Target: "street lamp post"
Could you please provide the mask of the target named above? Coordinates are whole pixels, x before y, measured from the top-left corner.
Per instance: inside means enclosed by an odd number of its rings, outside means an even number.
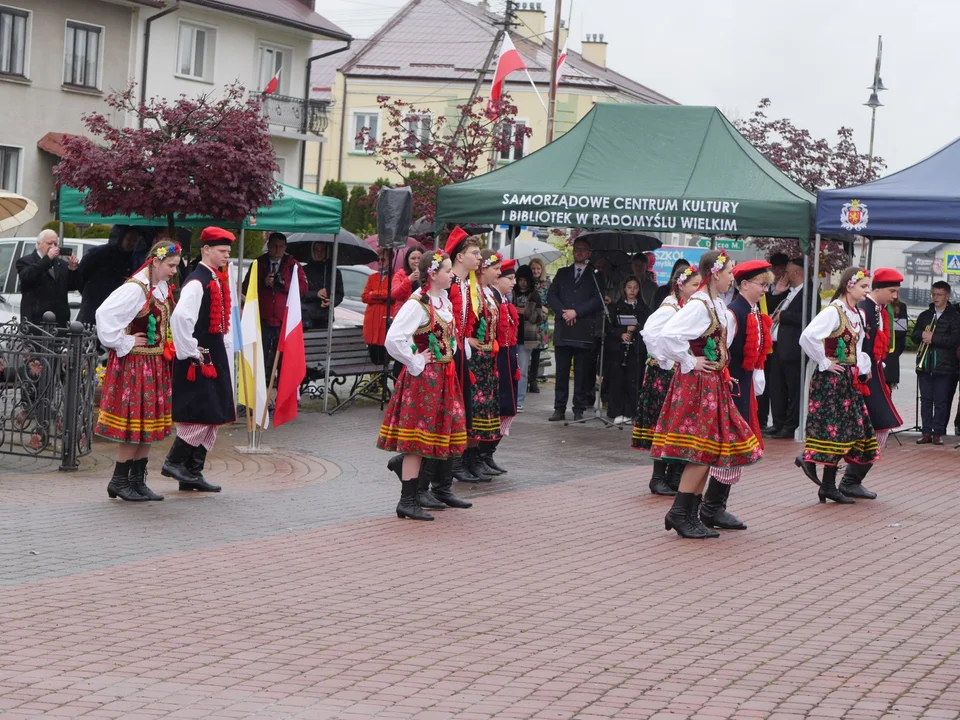
[[[887,89],[883,85],[880,74],[882,51],[882,36],[878,36],[878,40],[877,53],[875,63],[875,68],[872,85],[868,89],[872,90],[871,94],[868,100],[864,105],[871,108],[872,113],[868,157],[868,173],[872,174],[872,165],[874,153],[874,145],[876,112],[877,108],[883,106],[879,100],[878,93]]]

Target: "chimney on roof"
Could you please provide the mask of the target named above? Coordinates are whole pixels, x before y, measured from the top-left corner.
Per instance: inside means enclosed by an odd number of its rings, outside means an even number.
[[[478,3],[478,7],[485,10],[490,10],[490,6],[488,1],[486,0],[480,0]]]
[[[588,34],[582,43],[581,54],[583,58],[592,63],[601,67],[606,68],[607,43],[604,40],[604,34]]]
[[[312,11],[316,11],[315,4],[315,0],[296,0],[308,8]]]
[[[514,4],[518,26],[514,27],[514,32],[523,37],[531,40],[539,44],[543,44],[546,21],[546,14],[542,7],[542,2],[520,2]]]
[[[561,20],[560,25],[558,48],[562,50],[568,39],[569,31],[566,25],[566,21]]]

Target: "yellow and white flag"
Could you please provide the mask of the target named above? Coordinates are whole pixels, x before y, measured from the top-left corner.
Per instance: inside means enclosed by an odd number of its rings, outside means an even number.
[[[247,407],[258,426],[265,417],[262,429],[266,429],[269,424],[269,416],[265,411],[268,405],[267,384],[260,319],[258,291],[258,263],[254,260],[250,270],[248,287],[241,316],[240,327],[240,335],[242,344],[238,377],[238,404]]]

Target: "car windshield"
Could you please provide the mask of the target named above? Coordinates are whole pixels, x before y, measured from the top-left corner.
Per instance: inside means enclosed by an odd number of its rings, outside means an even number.
[[[370,273],[365,273],[359,270],[340,267],[344,288],[344,296],[348,298],[360,299]]]

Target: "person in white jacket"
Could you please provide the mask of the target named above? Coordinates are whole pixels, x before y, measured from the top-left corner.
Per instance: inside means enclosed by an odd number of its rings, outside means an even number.
[[[865,320],[857,306],[867,295],[871,286],[869,271],[853,267],[844,271],[832,300],[806,327],[800,337],[800,347],[817,366],[810,383],[809,403],[805,431],[806,439],[804,453],[794,461],[807,477],[821,487],[818,494],[821,504],[828,499],[841,504],[851,504],[855,501],[841,493],[836,486],[837,465],[841,459],[860,465],[869,465],[879,459],[879,447],[863,397],[871,367],[871,357],[862,350]],[[822,478],[817,477],[817,465],[823,465]]]

